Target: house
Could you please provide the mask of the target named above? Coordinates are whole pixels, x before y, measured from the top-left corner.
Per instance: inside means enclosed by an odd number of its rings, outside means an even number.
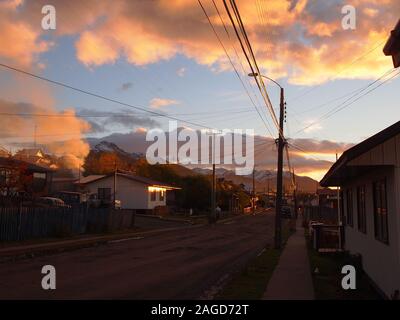
[[[34,149],[24,149],[17,151],[16,155],[15,153],[15,158],[22,160],[29,161],[36,161],[39,159],[44,158],[45,155],[44,154],[42,150],[37,148],[32,148]]]
[[[153,210],[157,207],[166,207],[166,195],[167,191],[180,189],[164,183],[156,181],[129,173],[123,172],[117,172],[116,174],[112,173],[107,175],[93,175],[82,178],[76,182],[79,191],[85,192],[96,195],[97,199],[105,203],[112,203],[114,196],[114,187],[115,189],[115,199],[121,201],[121,209]]]
[[[6,158],[11,156],[11,153],[3,147],[1,145],[0,147],[0,157],[2,157]]]
[[[0,157],[0,189],[3,195],[16,194],[16,193],[25,192],[31,194],[35,194],[44,195],[48,193],[50,188],[53,170],[24,161],[7,157]]]
[[[331,189],[327,188],[322,188],[324,189],[318,189],[317,191],[318,201],[318,205],[324,207],[328,207],[337,209],[338,205],[338,191],[336,190]]]
[[[383,51],[386,56],[392,56],[394,67],[396,68],[400,67],[400,20],[399,20],[394,30],[391,31],[391,34],[387,42],[384,47]]]
[[[340,186],[343,200],[341,204],[342,220],[345,226],[345,249],[354,254],[361,254],[363,268],[372,280],[387,297],[393,297],[399,294],[400,286],[400,121],[347,150],[330,169],[319,183],[324,187],[333,186]]]

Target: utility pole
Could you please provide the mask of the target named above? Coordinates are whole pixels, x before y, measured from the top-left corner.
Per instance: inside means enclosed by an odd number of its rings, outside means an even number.
[[[338,234],[338,246],[340,250],[342,247],[341,227],[341,218],[340,201],[340,188],[338,185],[337,190],[337,210],[339,231]],[[336,163],[338,160],[338,154],[336,151]]]
[[[270,192],[270,178],[271,174],[269,173],[268,172],[267,181],[267,208],[269,205],[270,196],[269,198]]]
[[[116,190],[117,186],[117,163],[115,159],[114,166],[114,182],[113,180],[114,187],[113,185],[114,190],[113,205],[114,209],[116,209],[116,196],[117,188]]]
[[[255,215],[255,201],[256,197],[255,194],[256,196],[255,187],[255,168],[253,168],[252,179],[252,187],[253,185],[252,192],[252,214]]]
[[[294,184],[293,195],[294,204],[295,216],[297,220],[298,207],[297,204],[297,187],[296,178],[294,170],[294,167],[293,169],[293,180]]]
[[[37,144],[37,124],[35,124],[34,129],[34,147],[36,150]]]
[[[277,186],[276,203],[275,210],[276,208],[275,221],[275,248],[280,250],[282,241],[281,226],[281,210],[282,204],[283,168],[283,153],[285,144],[283,132],[284,126],[285,103],[284,102],[284,90],[281,86],[280,91],[280,110],[279,127],[278,150],[277,176]]]
[[[213,132],[212,135],[212,162],[213,173],[212,174],[212,181],[211,200],[211,210],[210,214],[209,223],[213,223],[215,218],[216,218],[216,176],[215,157],[215,132]]]
[[[279,138],[277,139],[278,149],[277,177],[276,196],[276,203],[275,207],[276,211],[275,218],[275,234],[274,239],[276,249],[280,249],[282,240],[281,233],[281,210],[282,202],[283,170],[283,153],[285,144],[284,133],[283,135],[285,112],[284,89],[279,83],[272,79],[266,76],[254,72],[249,74],[250,77],[255,77],[260,76],[276,84],[280,89],[280,106],[279,129]]]

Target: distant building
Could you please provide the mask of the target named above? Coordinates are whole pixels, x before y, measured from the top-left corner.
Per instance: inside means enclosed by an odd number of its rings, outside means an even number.
[[[95,196],[99,201],[105,203],[112,203],[115,194],[115,199],[121,201],[121,209],[153,210],[157,207],[166,207],[166,195],[167,191],[179,189],[164,183],[127,173],[118,172],[116,175],[115,182],[116,189],[114,192],[114,173],[106,175],[93,175],[82,178],[74,183],[79,186],[80,191],[88,193]]]
[[[43,167],[24,161],[16,159],[0,157],[0,189],[3,194],[4,195],[12,193],[17,194],[15,193],[25,192],[33,194],[39,194],[46,195],[49,191],[50,188],[53,170]]]
[[[34,149],[24,149],[17,151],[17,152],[14,157],[18,159],[27,161],[30,160],[37,160],[44,157],[45,156],[42,150],[37,148],[32,148]]]
[[[352,253],[361,255],[363,267],[369,276],[388,298],[399,294],[400,286],[400,121],[344,152],[338,160],[329,170],[320,183],[323,187],[336,186],[341,186],[343,200],[340,211],[344,213],[342,220],[345,225],[345,249]]]
[[[337,202],[338,196],[338,191],[333,189],[325,188],[323,189],[318,189],[317,191],[318,201],[318,205],[324,207],[328,207],[337,209],[338,205],[338,200]]]
[[[0,157],[2,157],[6,158],[11,156],[11,153],[3,147],[1,145],[0,147]]]
[[[393,62],[395,68],[400,67],[400,20],[399,20],[394,30],[391,31],[391,34],[387,42],[384,47],[383,51],[385,55],[390,56],[392,56]]]

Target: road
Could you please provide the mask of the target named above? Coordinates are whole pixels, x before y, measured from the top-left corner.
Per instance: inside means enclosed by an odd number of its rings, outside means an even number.
[[[196,299],[227,274],[242,266],[268,243],[272,243],[274,214],[264,213],[254,216],[248,216],[214,226],[184,227],[180,230],[166,232],[142,238],[136,238],[124,241],[52,255],[0,264],[0,299],[154,299]],[[41,286],[42,275],[41,270],[44,265],[53,265],[56,269],[56,290],[43,290]]]

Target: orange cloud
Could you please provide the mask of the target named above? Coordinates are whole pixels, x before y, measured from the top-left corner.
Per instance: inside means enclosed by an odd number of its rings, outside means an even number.
[[[157,108],[164,107],[172,105],[176,105],[180,104],[180,102],[176,100],[170,99],[157,98],[153,98],[150,102],[150,106],[154,108]]]
[[[380,47],[366,55],[365,54],[387,38],[391,29],[397,21],[400,10],[400,2],[396,0],[350,0],[345,3],[340,1],[276,0],[243,0],[237,2],[256,55],[263,72],[274,78],[288,77],[289,83],[303,85],[319,84],[337,78],[358,79],[374,78],[391,67],[391,61],[381,53]],[[217,71],[232,70],[229,62],[196,1],[174,0],[144,1],[130,1],[126,0],[104,1],[86,0],[84,7],[78,2],[55,0],[51,3],[56,7],[58,23],[57,35],[77,35],[76,50],[78,60],[90,67],[113,63],[118,59],[122,58],[135,65],[142,66],[170,59],[177,55],[182,54]],[[20,37],[12,36],[16,40],[10,48],[1,47],[0,56],[12,57],[29,64],[41,53],[49,49],[49,44],[40,39],[40,29],[37,22],[41,19],[41,6],[48,3],[44,0],[25,0],[15,11],[15,1],[10,1],[8,6],[0,7],[1,14],[13,15],[20,24],[11,25],[10,19],[2,19],[4,35],[19,31]],[[341,8],[345,4],[354,5],[357,11],[357,30],[343,30],[341,26],[342,15]],[[232,56],[235,56],[222,24],[211,2],[202,0],[220,36]],[[235,38],[221,1],[216,2],[232,38]],[[342,71],[360,56],[365,56],[347,69]],[[240,50],[235,39],[235,47]]]
[[[0,57],[15,64],[25,66],[30,66],[38,57],[42,53],[47,51],[50,47],[52,43],[40,40],[40,31],[34,28],[24,21],[19,19],[16,10],[21,3],[20,1],[7,1],[0,4]]]
[[[27,143],[34,143],[34,139],[38,145],[45,146],[48,151],[59,156],[65,156],[69,159],[68,163],[75,168],[81,163],[90,150],[89,145],[82,139],[82,135],[90,130],[90,126],[87,122],[77,117],[74,110],[70,109],[58,111],[51,107],[34,105],[30,103],[17,103],[0,99],[0,113],[4,113],[0,118],[0,137],[2,141],[10,144]]]

